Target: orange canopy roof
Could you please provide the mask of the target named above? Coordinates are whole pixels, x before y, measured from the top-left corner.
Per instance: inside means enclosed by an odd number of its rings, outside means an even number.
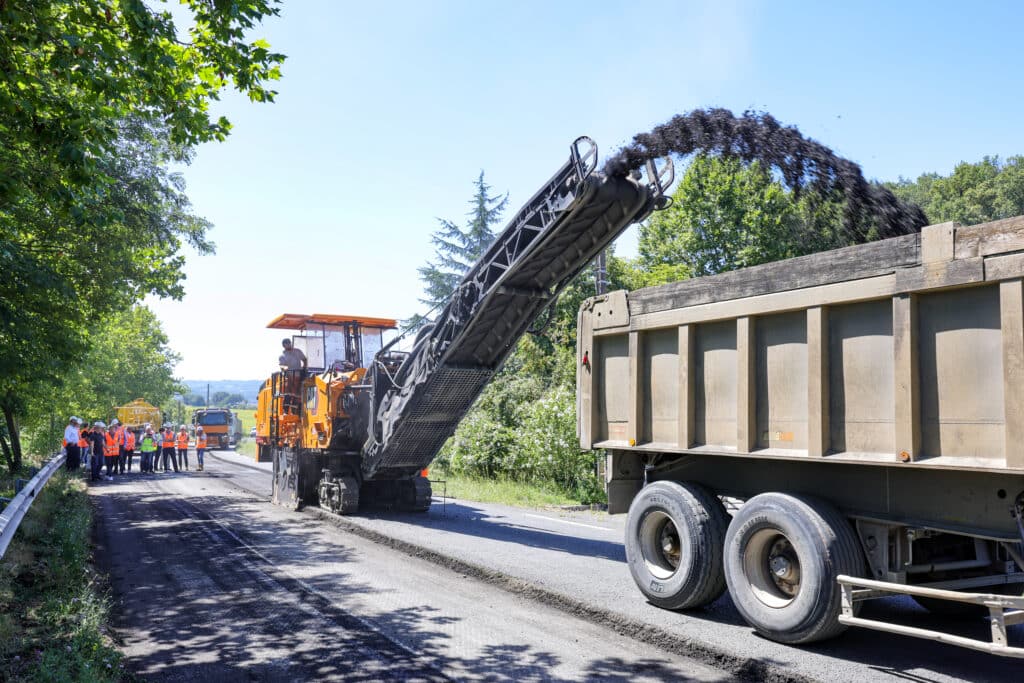
[[[397,327],[397,321],[390,319],[371,317],[327,314],[315,313],[311,315],[301,314],[285,313],[272,320],[267,326],[268,328],[283,329],[303,330],[316,325],[339,325],[349,323],[354,323],[362,326],[392,329]]]

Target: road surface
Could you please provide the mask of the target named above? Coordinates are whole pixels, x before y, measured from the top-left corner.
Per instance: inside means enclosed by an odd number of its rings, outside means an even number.
[[[663,651],[461,573],[421,560],[309,517],[269,505],[264,497],[237,486],[232,478],[247,470],[210,459],[205,472],[121,476],[91,488],[98,511],[96,530],[97,556],[111,580],[114,634],[132,672],[150,681],[419,681],[483,679],[501,681],[666,680],[723,681],[732,678],[720,669]]]
[[[499,632],[493,637],[515,644],[535,669],[497,661],[448,633],[439,643],[408,635],[388,617],[369,622],[388,642],[404,644],[406,657],[380,658],[389,665],[367,665],[370,678],[405,676],[430,662],[438,674],[460,678],[497,677],[575,680],[627,674],[634,681],[644,672],[651,679],[675,678],[680,674],[701,680],[724,676],[723,671],[749,679],[844,681],[875,680],[933,682],[1018,680],[1018,662],[946,646],[854,628],[837,640],[802,648],[787,647],[762,639],[743,623],[726,595],[706,610],[683,614],[657,609],[642,600],[629,575],[622,544],[624,517],[600,513],[533,510],[478,503],[436,502],[428,514],[366,513],[342,519],[313,509],[294,514],[267,504],[270,481],[269,467],[220,451],[208,460],[207,472],[124,482],[96,489],[101,504],[122,508],[123,496],[142,497],[127,510],[154,510],[152,520],[132,518],[128,526],[142,536],[169,523],[181,530],[165,540],[186,534],[208,548],[210,573],[223,572],[227,557],[266,555],[257,573],[280,581],[279,573],[319,590],[330,605],[370,609],[352,613],[364,619],[390,609],[373,603],[377,594],[401,594],[406,577],[423,600],[421,605],[410,595],[400,606],[416,633],[432,609],[479,629],[515,624],[511,633]],[[321,647],[292,634],[283,646],[257,658],[236,644],[228,670],[259,666],[260,676],[276,675],[274,666],[298,666],[304,658],[287,655]],[[949,627],[905,599],[868,603],[865,615],[888,615],[924,627]],[[128,635],[162,612],[133,607],[131,600],[122,600],[119,615],[124,615]],[[128,573],[133,561],[111,551],[113,577]],[[133,660],[155,636],[150,634],[135,644],[126,634],[125,645]],[[984,639],[988,627],[981,622],[960,624],[961,631]],[[192,509],[206,512],[214,521],[173,522]],[[233,578],[217,581],[205,591],[212,595],[245,581]],[[261,588],[250,593],[250,601],[290,613],[274,600],[263,600]],[[148,654],[139,672],[169,671],[153,667],[159,654]],[[353,572],[361,578],[358,589],[338,588]],[[591,649],[574,637],[581,631],[592,632]],[[456,576],[451,594],[439,582],[450,575]],[[152,545],[143,538],[130,538],[128,548]],[[542,661],[533,657],[538,647],[555,659]],[[563,641],[577,657],[569,657],[555,645]],[[458,587],[473,585],[466,603]],[[108,525],[114,544],[124,535]],[[484,611],[483,604],[502,604],[496,611]],[[177,589],[169,588],[163,599],[173,599]],[[559,619],[568,619],[571,626],[555,626]],[[1024,634],[1019,626],[1014,634],[1020,643]]]

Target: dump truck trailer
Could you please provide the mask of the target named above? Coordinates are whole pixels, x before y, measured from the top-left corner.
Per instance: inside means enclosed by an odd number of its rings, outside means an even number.
[[[1008,645],[1006,626],[1024,622],[1024,558],[1024,217],[965,227],[950,223],[926,227],[919,233],[632,292],[614,292],[584,301],[578,317],[578,432],[582,449],[605,449],[609,512],[627,513],[626,550],[629,568],[643,598],[669,610],[701,608],[728,591],[739,612],[760,634],[780,642],[805,643],[833,636],[849,624],[933,639],[1005,655],[1024,656],[1024,649]],[[908,594],[931,611],[987,614],[992,626],[992,642],[859,616],[862,601],[894,594]]]

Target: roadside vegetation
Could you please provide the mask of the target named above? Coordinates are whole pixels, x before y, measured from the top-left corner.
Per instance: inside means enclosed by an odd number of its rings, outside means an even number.
[[[90,565],[91,509],[85,485],[81,478],[61,471],[55,474],[34,502],[0,564],[0,679],[14,681],[116,681],[122,679],[121,656],[104,630],[109,602]]]

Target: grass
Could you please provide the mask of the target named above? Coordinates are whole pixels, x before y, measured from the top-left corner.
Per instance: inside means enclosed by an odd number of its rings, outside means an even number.
[[[247,437],[244,437],[237,443],[235,451],[236,453],[250,458],[255,459],[256,455],[256,445],[255,440]]]
[[[17,535],[0,564],[0,680],[25,681],[118,681],[124,678],[120,665],[121,656],[104,633],[108,612],[107,601],[94,581],[94,572],[90,566],[90,545],[92,513],[84,482],[77,476],[60,471],[46,485],[22,522]]]
[[[247,436],[252,428],[255,426],[255,409],[233,409],[233,411],[239,418],[241,422],[243,436]]]
[[[447,474],[440,470],[431,470],[430,477],[433,481],[446,480],[447,495],[453,499],[481,502],[498,503],[514,506],[537,507],[553,505],[574,505],[580,502],[562,493],[534,485],[506,480],[497,480],[473,478]],[[434,495],[445,493],[445,484],[433,483]]]

